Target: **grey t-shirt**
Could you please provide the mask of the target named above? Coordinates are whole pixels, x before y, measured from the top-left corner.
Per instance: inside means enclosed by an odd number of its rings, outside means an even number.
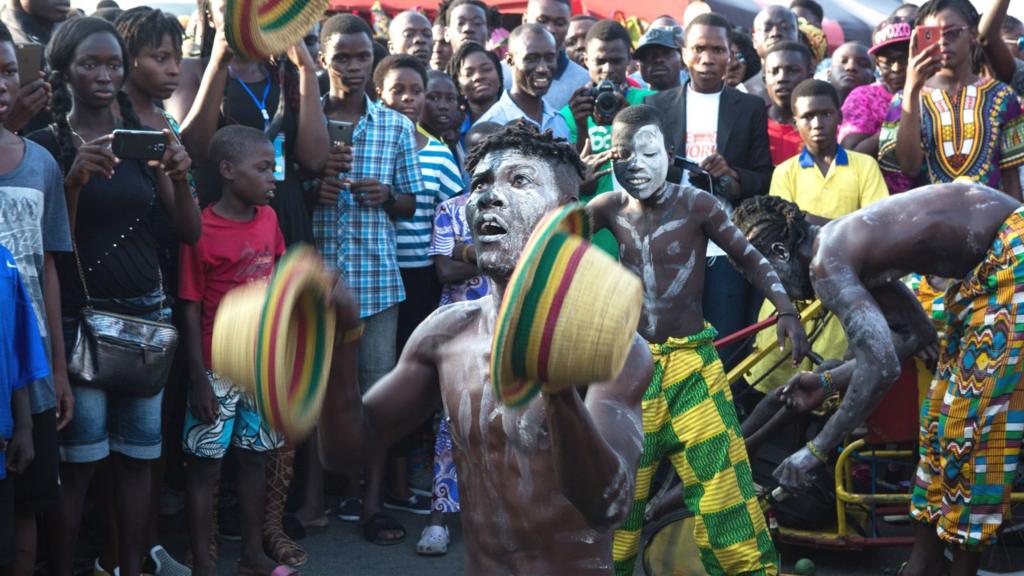
[[[13,171],[0,175],[0,243],[12,253],[17,263],[22,280],[32,302],[46,351],[50,353],[50,340],[48,332],[43,298],[44,252],[71,252],[71,240],[61,171],[56,161],[42,146],[23,138],[25,152],[22,160]],[[31,384],[29,391],[32,413],[36,414],[55,407],[56,399],[52,378],[48,376]]]

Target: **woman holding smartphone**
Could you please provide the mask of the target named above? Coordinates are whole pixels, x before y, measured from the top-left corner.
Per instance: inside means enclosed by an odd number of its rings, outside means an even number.
[[[1019,200],[1022,196],[1016,168],[1024,161],[1024,147],[1005,137],[1007,130],[1020,130],[1019,118],[1021,111],[1016,95],[1010,87],[994,79],[977,76],[978,34],[979,14],[967,0],[931,0],[921,7],[916,18],[916,28],[912,37],[908,70],[902,98],[895,98],[881,136],[880,157],[883,169],[898,170],[910,178],[924,173],[929,183],[945,183],[964,178],[1000,189]]]
[[[66,348],[70,352],[75,342],[80,313],[87,303],[97,310],[164,322],[170,321],[159,264],[159,243],[154,233],[155,223],[170,220],[180,240],[193,245],[200,236],[200,219],[186,178],[191,162],[183,147],[166,130],[167,150],[161,160],[149,162],[117,158],[110,149],[115,129],[141,129],[141,124],[122,88],[131,59],[113,24],[98,18],[80,18],[65,23],[53,36],[48,53],[54,95],[51,108],[55,123],[28,136],[51,152],[62,168],[71,229],[77,254],[57,262]],[[70,576],[85,495],[98,462],[112,456],[120,574],[137,576],[141,569],[146,519],[151,499],[150,461],[161,456],[161,393],[148,397],[126,396],[80,385],[71,380],[76,408],[73,418],[61,434],[63,498],[57,513],[58,540],[52,544],[51,574]]]

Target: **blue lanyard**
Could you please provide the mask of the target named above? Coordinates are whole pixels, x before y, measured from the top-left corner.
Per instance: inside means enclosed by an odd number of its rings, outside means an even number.
[[[262,101],[257,99],[255,95],[250,89],[246,83],[237,77],[232,68],[229,65],[229,71],[232,77],[237,80],[256,106],[258,107],[264,120],[265,126],[265,130],[269,128],[270,122],[270,118],[266,104],[270,90],[272,81],[268,72],[267,82],[262,95]]]

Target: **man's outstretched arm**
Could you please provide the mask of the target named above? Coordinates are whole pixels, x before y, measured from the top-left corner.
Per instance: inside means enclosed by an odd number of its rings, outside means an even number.
[[[900,375],[900,364],[887,321],[874,297],[851,271],[827,277],[816,283],[817,294],[826,308],[833,311],[842,323],[855,361],[845,395],[838,409],[811,443],[818,454],[825,455],[835,449],[843,439],[867,418],[885,394],[891,384]],[[821,463],[808,446],[786,459],[775,471],[775,476],[786,488],[798,488],[807,483],[811,471]]]
[[[360,391],[358,377],[359,339],[345,343],[345,329],[359,325],[358,307],[340,281],[331,298],[338,308],[338,329],[332,365],[318,428],[321,461],[327,470],[341,472],[362,465],[368,454],[378,449],[385,448],[414,429],[431,415],[440,397],[437,373],[430,352],[438,337],[436,314],[427,320],[413,333],[395,368],[380,380],[363,396]]]
[[[641,338],[636,337],[624,368],[613,381],[588,386],[585,402],[574,387],[555,393],[544,392],[546,415],[559,482],[564,495],[581,513],[593,529],[603,532],[612,529],[624,520],[629,511],[634,493],[635,477],[643,444],[641,398],[652,378],[652,361],[648,347]]]
[[[722,248],[748,281],[758,289],[774,305],[780,316],[777,325],[777,338],[780,349],[784,346],[785,338],[790,340],[793,364],[796,365],[806,354],[810,348],[805,331],[798,317],[796,310],[773,267],[763,255],[751,245],[745,236],[732,222],[729,216],[714,197],[706,193],[700,193],[694,204],[694,211],[707,215],[704,226],[704,234]]]

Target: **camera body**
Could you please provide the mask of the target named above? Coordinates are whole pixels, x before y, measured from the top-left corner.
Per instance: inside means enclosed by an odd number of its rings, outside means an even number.
[[[605,79],[589,90],[586,95],[594,98],[595,116],[599,116],[607,118],[614,117],[620,108],[620,101],[619,97],[620,91],[616,85],[610,80]]]
[[[731,202],[739,202],[741,190],[737,181],[728,175],[720,178],[715,178],[698,164],[684,157],[676,156],[674,160],[674,165],[683,171],[689,172],[689,181],[690,185],[715,195],[721,195]]]

